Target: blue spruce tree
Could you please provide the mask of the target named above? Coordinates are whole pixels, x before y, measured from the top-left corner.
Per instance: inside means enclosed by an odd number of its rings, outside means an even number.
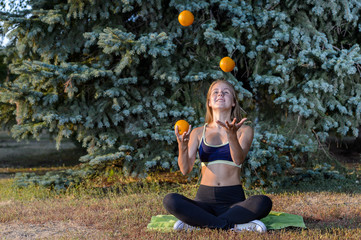
[[[357,136],[361,113],[360,56],[359,38],[361,27],[359,16],[361,5],[358,1],[260,1],[217,0],[207,1],[171,1],[60,0],[52,1],[28,0],[29,8],[15,12],[1,12],[2,28],[10,40],[10,44],[5,48],[6,62],[15,79],[1,84],[0,101],[15,108],[13,118],[17,121],[11,128],[14,138],[21,139],[38,136],[44,130],[54,134],[58,147],[63,138],[75,138],[88,152],[80,160],[93,169],[100,169],[109,163],[117,163],[126,175],[143,176],[158,169],[177,169],[177,154],[173,126],[178,119],[185,119],[195,127],[203,124],[205,96],[209,85],[214,79],[224,78],[233,83],[238,92],[241,103],[256,132],[252,149],[244,169],[246,184],[276,185],[284,175],[295,167],[307,164],[322,142],[331,134],[341,136],[352,135]],[[190,10],[195,16],[195,22],[189,27],[182,27],[176,18],[182,10]],[[230,56],[236,63],[236,69],[230,73],[223,73],[217,65],[223,56]]]

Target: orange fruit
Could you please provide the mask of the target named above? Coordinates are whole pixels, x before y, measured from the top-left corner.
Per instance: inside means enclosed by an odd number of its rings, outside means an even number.
[[[175,130],[177,125],[178,127],[178,131],[181,136],[183,133],[188,131],[189,127],[189,125],[187,121],[183,120],[178,120],[175,125],[174,128]]]
[[[229,57],[226,57],[222,58],[219,64],[221,69],[225,72],[229,72],[233,70],[235,66],[235,62]]]
[[[182,11],[179,15],[178,18],[179,23],[183,26],[189,26],[193,23],[194,19],[194,15],[189,11],[187,10]]]

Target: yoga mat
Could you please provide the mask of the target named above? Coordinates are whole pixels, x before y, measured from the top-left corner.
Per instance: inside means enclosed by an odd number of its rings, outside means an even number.
[[[305,223],[304,225],[303,217],[299,215],[290,214],[288,213],[271,211],[269,215],[261,220],[266,226],[268,230],[273,230],[280,229],[288,227],[295,227],[306,228]],[[173,225],[178,219],[172,215],[158,215],[152,217],[150,222],[147,227],[147,228],[151,230],[156,230],[164,232],[171,231],[173,230]]]

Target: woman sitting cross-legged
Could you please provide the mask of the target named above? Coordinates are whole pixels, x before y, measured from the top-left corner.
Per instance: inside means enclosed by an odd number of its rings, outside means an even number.
[[[253,129],[249,126],[244,125],[246,118],[241,119],[240,109],[234,87],[228,82],[224,80],[218,80],[213,82],[208,91],[206,104],[207,110],[205,126],[191,130],[191,125],[188,131],[180,135],[176,126],[175,132],[179,148],[178,163],[182,174],[186,175],[191,171],[195,163],[197,151],[202,164],[202,177],[199,189],[194,200],[177,193],[171,193],[166,195],[163,201],[164,206],[167,211],[179,219],[174,226],[175,230],[185,229],[202,228],[221,229],[226,230],[231,229],[235,231],[248,230],[262,232],[266,232],[266,226],[259,220],[267,216],[272,209],[272,202],[270,198],[264,195],[257,195],[246,198],[241,183],[241,167],[251,146],[253,138]]]

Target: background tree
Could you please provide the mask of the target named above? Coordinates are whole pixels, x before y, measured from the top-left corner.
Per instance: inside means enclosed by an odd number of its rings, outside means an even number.
[[[9,129],[11,126],[15,124],[15,119],[13,116],[13,112],[15,108],[11,104],[2,102],[0,102],[0,111],[1,115],[0,116],[1,128],[5,129]],[[9,70],[8,70],[6,65],[3,63],[2,48],[0,48],[0,86],[4,84],[8,80],[9,76]]]
[[[158,0],[148,1],[132,0],[128,1],[94,0],[55,0],[51,1],[29,0],[31,8],[14,13],[2,12],[1,17],[11,42],[6,48],[6,60],[12,73],[18,77],[2,85],[0,100],[16,107],[16,124],[12,128],[13,137],[20,139],[32,136],[37,137],[42,130],[48,131],[56,136],[58,147],[63,138],[75,137],[89,153],[80,159],[96,169],[100,169],[109,162],[121,166],[125,174],[143,176],[157,169],[177,169],[177,150],[172,125],[179,119],[184,118],[195,127],[203,125],[205,95],[210,82],[219,78],[224,78],[233,83],[239,92],[239,98],[247,116],[256,130],[255,137],[247,162],[244,167],[246,184],[278,184],[286,172],[291,172],[296,166],[312,166],[325,160],[317,157],[317,149],[331,132],[341,136],[352,135],[357,136],[361,113],[360,56],[359,40],[360,30],[359,14],[361,5],[356,0],[344,1],[246,1],[196,1]],[[182,27],[177,20],[178,13],[186,9],[192,11],[196,20],[190,27]],[[217,65],[223,56],[231,56],[236,62],[236,69],[231,73],[223,73]]]

